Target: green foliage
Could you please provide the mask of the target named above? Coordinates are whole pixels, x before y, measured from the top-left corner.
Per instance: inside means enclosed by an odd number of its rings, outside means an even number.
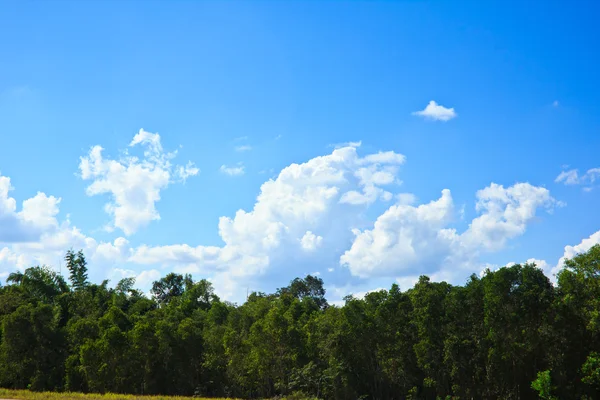
[[[464,286],[455,286],[421,277],[414,287],[402,292],[398,286],[368,294],[361,300],[348,295],[343,306],[328,305],[323,281],[316,277],[297,278],[273,294],[251,293],[245,303],[237,306],[220,300],[207,280],[194,281],[191,276],[171,273],[152,284],[151,299],[135,288],[134,278],[124,278],[111,288],[106,280],[100,284],[89,283],[84,253],[69,251],[66,256],[70,284],[52,268],[40,266],[9,274],[6,286],[0,288],[0,387],[19,389],[113,393],[177,395],[215,397],[297,399],[521,399],[530,398],[553,399],[600,398],[600,245],[567,261],[555,287],[535,265],[518,265],[487,272],[483,277],[471,276]]]
[[[583,382],[596,388],[600,390],[600,355],[596,352],[592,352],[588,357],[582,367],[582,372],[584,376],[582,380]]]
[[[73,250],[68,250],[65,256],[66,266],[70,273],[69,279],[72,285],[75,290],[80,290],[84,288],[88,284],[87,263],[84,255],[81,250],[75,254]]]
[[[547,370],[537,374],[537,378],[531,383],[531,387],[537,392],[540,399],[548,400],[552,400],[557,399],[551,395],[552,390],[551,381],[551,371]]]

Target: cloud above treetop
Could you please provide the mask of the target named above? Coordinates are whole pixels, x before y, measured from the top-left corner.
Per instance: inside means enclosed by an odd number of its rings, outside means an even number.
[[[0,249],[0,266],[24,266],[36,263],[56,264],[65,250],[71,247],[84,249],[92,267],[104,268],[104,275],[128,273],[147,278],[170,270],[199,274],[212,280],[219,294],[226,298],[238,300],[241,286],[257,288],[271,277],[283,274],[291,278],[304,273],[307,265],[334,272],[335,284],[342,287],[350,280],[365,282],[380,278],[407,281],[423,273],[449,280],[479,270],[482,255],[503,249],[509,241],[525,233],[530,222],[543,210],[550,211],[559,204],[545,188],[522,182],[508,187],[493,183],[475,193],[475,209],[478,214],[461,233],[454,227],[458,213],[450,189],[442,189],[439,198],[417,205],[415,195],[401,191],[400,171],[407,157],[392,150],[361,155],[359,143],[352,143],[301,163],[290,164],[263,184],[252,208],[221,217],[217,227],[223,245],[212,246],[181,244],[150,245],[134,244],[121,236],[102,243],[83,233],[68,220],[57,222],[58,202],[43,194],[23,203],[23,221],[30,220],[46,230],[33,243],[8,245]],[[127,154],[120,160],[104,159],[101,147],[95,146],[81,159],[80,170],[82,178],[93,181],[86,191],[90,195],[109,193],[113,200],[105,207],[114,218],[114,226],[132,234],[158,216],[156,209],[161,190],[186,176],[195,176],[193,163],[183,167],[184,173],[170,163],[175,153],[165,153],[158,135],[141,130],[131,142],[131,147],[143,146],[145,156],[140,159]],[[16,215],[14,199],[9,199],[5,177],[0,196],[0,210],[9,210],[9,215]],[[373,221],[365,211],[375,204],[384,208]]]
[[[161,219],[155,204],[160,200],[160,192],[165,189],[171,184],[182,181],[198,174],[200,170],[190,161],[184,166],[175,166],[169,161],[176,157],[176,152],[165,152],[162,147],[160,135],[156,133],[151,133],[140,129],[129,145],[130,149],[139,145],[144,148],[143,158],[134,157],[125,152],[125,156],[118,160],[106,158],[102,154],[103,148],[98,145],[92,147],[86,156],[81,157],[79,167],[81,179],[92,181],[86,189],[87,196],[107,194],[111,195],[111,201],[105,204],[104,210],[113,218],[109,226],[120,229],[128,236],[148,225],[151,221]]]

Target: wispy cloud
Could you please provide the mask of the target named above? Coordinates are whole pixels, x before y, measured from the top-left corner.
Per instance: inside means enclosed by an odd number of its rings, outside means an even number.
[[[252,150],[252,146],[248,145],[239,145],[241,146],[237,146],[233,149],[238,152],[244,152]]]
[[[328,147],[337,149],[347,147],[352,147],[354,148],[361,147],[362,143],[362,141],[358,140],[360,141],[355,141],[343,142],[339,143],[329,144]]]
[[[432,100],[427,105],[424,110],[418,111],[412,113],[413,115],[422,117],[426,119],[441,121],[448,121],[458,116],[456,112],[455,112],[454,108],[447,108],[443,106],[438,104]]]
[[[593,168],[588,170],[582,175],[580,175],[577,169],[573,169],[561,172],[555,179],[555,183],[562,183],[566,185],[593,185],[595,182],[600,180],[600,168]],[[588,186],[583,189],[588,192],[592,190],[592,186]]]
[[[239,166],[230,166],[222,165],[220,168],[221,173],[222,173],[229,176],[240,176],[245,174],[245,167],[241,164],[237,165]]]

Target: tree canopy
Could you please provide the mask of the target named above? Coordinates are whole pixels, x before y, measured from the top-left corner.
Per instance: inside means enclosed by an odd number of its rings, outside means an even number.
[[[0,387],[37,390],[266,398],[297,393],[324,399],[595,399],[600,398],[600,245],[565,262],[554,286],[539,268],[531,264],[515,265],[488,272],[480,277],[472,275],[462,287],[434,281],[423,275],[414,286],[404,291],[397,285],[358,298],[347,297],[343,306],[328,304],[323,280],[313,275],[295,279],[272,294],[252,293],[241,306],[220,300],[209,281],[171,273],[153,283],[150,297],[135,288],[135,278],[124,278],[112,288],[107,281],[97,284],[89,282],[84,253],[70,250],[66,255],[68,281],[50,267],[36,266],[8,275],[6,286],[0,288]]]

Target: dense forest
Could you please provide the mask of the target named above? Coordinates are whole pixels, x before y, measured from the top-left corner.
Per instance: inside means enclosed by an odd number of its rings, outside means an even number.
[[[367,294],[364,299],[347,297],[343,308],[327,304],[322,280],[312,276],[297,279],[272,294],[252,293],[242,306],[220,301],[207,280],[193,281],[189,275],[170,274],[152,284],[151,299],[135,288],[134,278],[123,279],[112,289],[107,281],[97,285],[88,281],[84,254],[67,252],[68,281],[49,267],[34,267],[10,274],[0,292],[0,387],[36,390],[191,395],[266,398],[289,395],[333,399],[600,399],[600,245],[567,261],[554,286],[536,265],[516,265],[486,272],[481,279],[473,274],[464,286],[436,283],[423,275],[413,288],[403,291],[398,287]]]

